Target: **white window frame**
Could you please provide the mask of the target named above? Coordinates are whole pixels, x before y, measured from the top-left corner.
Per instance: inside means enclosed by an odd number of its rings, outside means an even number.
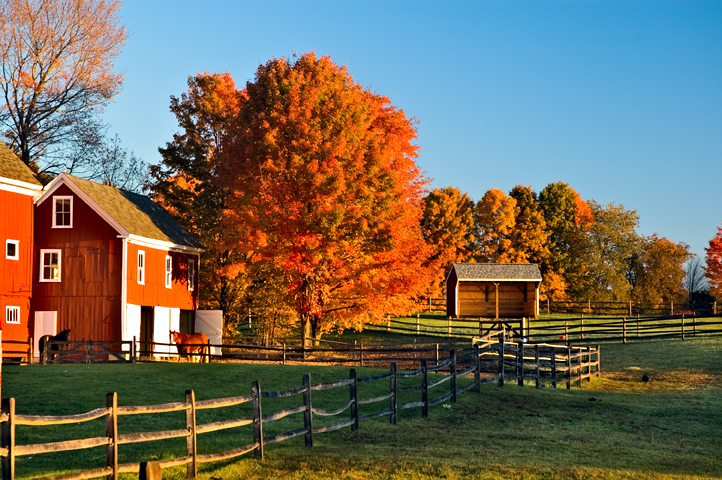
[[[6,239],[6,259],[13,260],[19,260],[19,243],[21,243],[17,240]],[[8,246],[10,245],[15,245],[15,255],[13,256],[8,255]]]
[[[61,282],[62,268],[61,269],[62,255],[62,250],[58,249],[40,249],[40,271],[39,282]],[[45,254],[52,254],[54,253],[58,255],[57,272],[57,279],[46,279],[44,276],[44,271],[46,266],[45,261]]]
[[[193,291],[195,286],[195,281],[194,283],[195,275],[195,259],[189,258],[188,261],[188,289],[189,291]]]
[[[145,284],[146,262],[145,261],[145,251],[141,250],[138,250],[137,261],[137,283],[143,285]]]
[[[73,196],[53,196],[53,209],[52,228],[73,228]],[[57,200],[70,200],[70,207],[69,215],[70,213],[69,221],[69,225],[59,225],[56,223],[57,217]]]
[[[20,307],[16,306],[6,306],[6,324],[21,324],[20,317]]]
[[[172,288],[172,256],[168,255],[166,255],[165,260],[165,287],[168,288]]]

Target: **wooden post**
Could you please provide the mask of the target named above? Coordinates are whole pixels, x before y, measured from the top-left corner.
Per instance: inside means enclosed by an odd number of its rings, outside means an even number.
[[[589,298],[588,301],[588,309],[590,314],[592,314],[591,304],[591,300]]]
[[[311,383],[310,374],[304,374],[303,379],[303,383],[305,387],[303,394],[303,403],[306,408],[304,412],[304,426],[306,430],[305,437],[305,448],[313,448],[313,433],[312,410]]]
[[[254,451],[255,460],[263,460],[264,454],[262,419],[262,413],[261,392],[259,380],[251,383],[252,396],[253,424],[254,443],[257,445]]]
[[[364,366],[363,349],[363,342],[360,342],[360,366],[362,367]]]
[[[418,336],[420,332],[420,315],[421,314],[417,313],[416,326],[416,335]]]
[[[133,340],[131,347],[131,362],[136,364],[137,360],[137,344],[136,346],[137,339],[134,335]]]
[[[450,388],[451,392],[451,402],[456,404],[457,400],[457,363],[456,350],[452,349],[450,352],[451,363],[450,366],[451,384]]]
[[[629,316],[632,316],[632,302],[630,298],[629,303]]]
[[[90,364],[90,342],[91,341],[87,340],[85,342],[85,364]]]
[[[696,311],[693,311],[693,336],[696,336]]]
[[[685,340],[685,327],[684,318],[684,314],[682,314],[681,319],[681,327],[682,339]]]
[[[185,411],[186,421],[186,427],[190,434],[186,439],[187,455],[191,458],[191,462],[187,464],[187,474],[188,478],[197,478],[197,448],[195,395],[193,390],[186,390],[185,395],[185,400],[187,404],[190,404],[190,408]]]
[[[422,418],[428,418],[428,410],[429,406],[428,397],[428,381],[427,360],[423,359],[421,362],[422,378],[422,383],[421,387],[422,395]]]
[[[567,353],[566,363],[567,371],[566,389],[571,389],[571,348],[569,347],[566,349]]]
[[[570,341],[569,337],[568,328],[568,323],[569,322],[565,321],[565,327],[564,325],[565,330],[564,331],[565,342],[568,346]]]
[[[359,427],[358,404],[358,393],[357,373],[355,369],[350,369],[349,375],[352,382],[350,385],[350,389],[351,411],[351,417],[353,421],[351,428],[352,431],[357,431]]]
[[[623,343],[626,343],[626,317],[623,317],[622,329],[623,336],[622,334],[623,339]]]
[[[499,342],[499,373],[500,377],[498,383],[499,388],[504,386],[504,361],[505,339],[505,331],[500,335]]]
[[[284,366],[286,363],[286,344],[284,341],[283,346],[283,355],[282,362]]]
[[[672,300],[670,303],[670,315],[674,316],[674,304]]]
[[[581,314],[580,323],[580,339],[583,340],[584,340],[584,319],[583,314]]]
[[[582,379],[583,367],[582,363],[583,359],[583,349],[579,347],[578,351],[577,362],[577,369],[578,375],[577,384],[578,388],[581,388],[582,384]]]
[[[597,358],[597,377],[599,378],[601,375],[601,361],[600,356],[601,354],[600,345],[598,345],[596,346]]]
[[[483,318],[481,316],[479,319],[479,336],[480,338],[483,334],[483,321],[482,323]]]
[[[556,351],[555,347],[551,347],[551,368],[552,382],[552,386],[553,388],[557,388],[557,380],[556,357]]]
[[[358,353],[357,340],[354,340],[354,364],[355,366],[358,362]]]
[[[499,306],[498,289],[499,283],[494,283],[495,287],[495,319],[498,323],[499,317]]]
[[[548,296],[547,299],[547,314],[550,314],[550,301]]]
[[[438,365],[439,363],[439,346],[438,342],[435,346],[435,364]]]
[[[429,312],[431,315],[432,311],[432,301],[430,296],[429,298]]]
[[[106,467],[112,467],[112,474],[107,475],[106,480],[118,480],[118,435],[117,422],[118,410],[117,393],[113,392],[106,395],[106,407],[112,409],[106,417],[106,437],[111,438],[111,443],[106,446]]]
[[[517,372],[518,386],[523,387],[524,383],[524,352],[523,354],[524,344],[520,342],[517,345]]]
[[[713,315],[717,315],[717,301],[715,300],[713,304]]]
[[[390,367],[390,391],[391,395],[390,399],[390,406],[391,414],[389,420],[391,425],[396,425],[397,421],[397,399],[398,389],[397,366],[396,362],[391,362]]]
[[[540,388],[541,387],[541,383],[540,358],[539,346],[537,343],[535,346],[535,372],[536,384],[536,388]]]
[[[1,407],[2,413],[8,415],[8,420],[2,423],[1,442],[2,448],[7,448],[7,455],[2,457],[1,463],[2,465],[2,476],[3,480],[15,480],[15,398],[2,398],[1,403]]]
[[[391,319],[390,321],[390,316],[391,315],[387,316],[387,332],[390,332],[390,327]]]
[[[474,371],[474,376],[475,388],[477,392],[481,393],[480,382],[480,367],[479,348],[479,344],[473,345]]]
[[[592,354],[592,350],[591,346],[587,346],[587,364],[588,382],[591,382],[592,371],[591,370]]]
[[[448,320],[448,337],[451,337],[452,326],[451,323],[451,317],[449,317]]]
[[[637,313],[636,330],[636,337],[639,338],[639,313]]]
[[[205,363],[211,363],[211,343],[209,338],[207,342],[206,353],[204,359]]]

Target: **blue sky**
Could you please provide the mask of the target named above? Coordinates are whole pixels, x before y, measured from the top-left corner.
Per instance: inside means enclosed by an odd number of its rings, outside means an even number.
[[[418,121],[419,164],[432,180],[431,188],[455,185],[477,200],[491,187],[508,191],[516,184],[531,185],[537,192],[550,182],[566,181],[586,199],[620,203],[640,214],[640,234],[657,234],[688,245],[699,255],[722,223],[722,2],[604,1],[272,1],[192,1],[126,0],[121,17],[131,36],[115,65],[126,73],[123,91],[106,111],[105,118],[127,146],[148,163],[159,162],[158,148],[171,139],[178,126],[168,108],[171,95],[179,96],[186,88],[187,77],[198,72],[230,72],[239,87],[252,80],[258,65],[274,57],[314,51],[346,66],[356,81],[386,97]]]

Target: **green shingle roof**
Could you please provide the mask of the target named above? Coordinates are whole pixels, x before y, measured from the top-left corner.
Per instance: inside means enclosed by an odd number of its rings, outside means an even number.
[[[34,185],[43,186],[37,179],[30,168],[22,162],[23,161],[9,149],[4,143],[0,142],[0,177],[23,182]]]
[[[542,277],[539,269],[536,264],[519,264],[497,263],[489,263],[485,264],[479,263],[456,263],[452,265],[456,272],[458,279],[463,280],[528,280],[541,281]]]
[[[187,232],[165,211],[148,197],[141,195],[121,190],[115,187],[101,184],[65,174],[73,184],[79,188],[131,234],[146,238],[168,242],[183,246],[195,248],[205,248]]]

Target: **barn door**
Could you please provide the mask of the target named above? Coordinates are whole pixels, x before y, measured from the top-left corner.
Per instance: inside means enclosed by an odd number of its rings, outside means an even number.
[[[33,355],[35,360],[39,362],[39,342],[41,337],[45,335],[51,335],[53,336],[57,334],[57,311],[36,311],[34,319]]]
[[[223,310],[196,310],[196,332],[201,332],[205,334],[213,345],[221,345],[223,338]],[[211,348],[211,355],[222,355],[221,348],[215,346]]]

